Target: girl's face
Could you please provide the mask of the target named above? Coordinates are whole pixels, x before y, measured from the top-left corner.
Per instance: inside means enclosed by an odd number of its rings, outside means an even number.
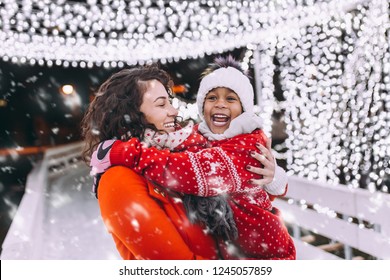
[[[204,116],[206,123],[211,131],[216,134],[221,134],[228,129],[232,120],[238,116],[243,112],[242,107],[240,100],[238,96],[235,92],[228,88],[223,87],[219,87],[210,91],[206,96],[203,108],[204,112]]]
[[[170,101],[169,96],[164,86],[157,80],[146,81],[147,85],[147,89],[143,96],[143,101],[140,110],[145,116],[147,122],[154,125],[159,131],[171,132],[175,131],[175,119],[179,112],[171,105]]]

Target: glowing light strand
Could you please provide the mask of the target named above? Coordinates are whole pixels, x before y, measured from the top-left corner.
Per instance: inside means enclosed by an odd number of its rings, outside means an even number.
[[[366,5],[360,5],[342,17],[336,16],[330,21],[301,28],[298,35],[262,43],[258,47],[260,53],[269,59],[260,59],[259,64],[262,69],[273,68],[268,64],[274,57],[278,59],[281,83],[286,101],[279,104],[284,110],[288,136],[286,140],[288,167],[291,173],[311,178],[337,183],[344,183],[356,188],[361,187],[388,192],[390,184],[390,97],[389,93],[390,87],[389,71],[390,67],[389,40],[388,33],[390,28],[388,0],[375,0]],[[267,74],[270,79],[274,73],[271,71]],[[273,86],[263,84],[271,90]]]
[[[256,44],[270,36],[283,35],[287,36],[299,26],[309,23],[319,22],[329,18],[331,14],[336,14],[346,6],[363,1],[359,0],[338,1],[334,0],[308,1],[287,0],[281,1],[235,1],[231,0],[209,1],[160,1],[89,0],[85,3],[66,1],[25,0],[21,1],[3,0],[0,4],[0,39],[2,43],[0,55],[3,59],[18,63],[76,66],[90,67],[94,65],[109,67],[116,67],[119,63],[140,64],[158,60],[162,62],[199,57],[207,54],[223,52],[252,43]]]

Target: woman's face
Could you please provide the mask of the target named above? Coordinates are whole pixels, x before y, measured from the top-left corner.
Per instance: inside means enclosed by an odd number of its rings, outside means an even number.
[[[171,105],[168,94],[164,86],[157,80],[147,81],[147,89],[143,96],[143,101],[140,110],[145,116],[147,122],[154,125],[158,130],[164,131],[169,133],[175,131],[175,119],[178,113],[178,111]]]
[[[238,96],[235,92],[228,88],[223,87],[219,87],[210,91],[206,96],[203,108],[204,112],[204,116],[206,123],[212,132],[216,134],[222,134],[225,130],[229,128],[231,121],[242,113],[242,106],[240,100]]]

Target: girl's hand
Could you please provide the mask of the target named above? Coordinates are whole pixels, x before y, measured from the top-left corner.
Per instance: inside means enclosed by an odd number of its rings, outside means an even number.
[[[93,175],[104,173],[111,165],[110,156],[110,152],[112,147],[115,142],[115,140],[107,140],[100,143],[97,148],[92,154],[90,164],[91,170],[90,174]]]
[[[250,183],[260,186],[264,186],[270,184],[274,180],[275,172],[275,159],[273,155],[271,146],[272,140],[269,138],[266,143],[266,147],[258,143],[256,146],[259,150],[259,152],[251,152],[251,156],[255,159],[259,161],[263,166],[263,168],[248,165],[247,167],[250,172],[263,176],[263,179],[252,179]]]

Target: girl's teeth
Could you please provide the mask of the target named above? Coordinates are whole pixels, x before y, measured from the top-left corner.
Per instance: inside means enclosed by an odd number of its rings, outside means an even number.
[[[225,115],[213,115],[212,119],[215,121],[220,122],[225,122],[229,120],[229,119],[230,118]]]

